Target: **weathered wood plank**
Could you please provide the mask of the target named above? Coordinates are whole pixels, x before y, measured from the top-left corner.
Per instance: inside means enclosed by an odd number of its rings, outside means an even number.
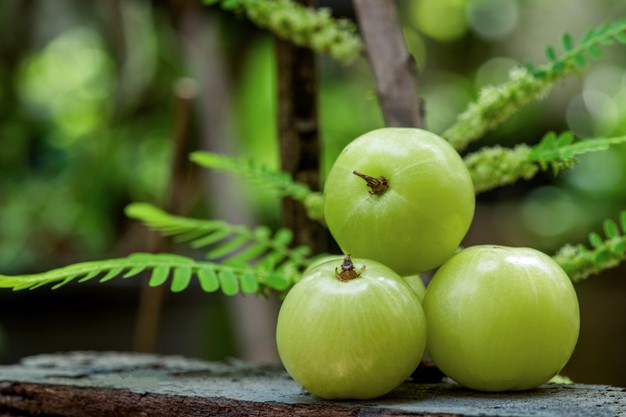
[[[474,392],[450,383],[422,384],[407,382],[387,396],[371,401],[326,401],[318,399],[305,392],[280,367],[260,366],[234,361],[227,363],[214,363],[178,357],[120,353],[69,352],[64,354],[44,355],[26,358],[16,365],[0,366],[0,417],[50,416],[85,417],[114,416],[242,416],[246,415],[277,416],[323,415],[328,416],[402,416],[406,415],[449,416],[585,416],[612,417],[626,414],[626,391],[622,388],[594,385],[562,385],[548,384],[529,392],[491,394]]]

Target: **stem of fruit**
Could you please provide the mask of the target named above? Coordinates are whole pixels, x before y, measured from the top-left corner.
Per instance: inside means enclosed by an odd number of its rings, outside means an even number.
[[[345,282],[359,277],[361,274],[360,272],[355,270],[354,265],[350,257],[350,254],[346,254],[344,258],[340,267],[336,268],[335,273],[336,277],[340,280]],[[360,269],[362,270],[365,268],[364,266]]]
[[[371,176],[361,173],[355,170],[353,174],[360,177],[366,181],[367,185],[370,189],[369,193],[375,195],[381,195],[385,193],[389,189],[389,185],[388,181],[385,177],[381,176],[379,178],[375,178]]]

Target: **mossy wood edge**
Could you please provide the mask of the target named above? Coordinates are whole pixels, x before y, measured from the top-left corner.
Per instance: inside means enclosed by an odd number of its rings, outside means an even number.
[[[613,416],[626,414],[626,389],[617,387],[575,384],[567,385],[547,384],[535,390],[517,393],[480,393],[471,391],[450,383],[428,384],[405,383],[387,396],[372,401],[340,402],[320,400],[308,394],[279,367],[256,365],[239,361],[225,362],[206,362],[182,357],[110,352],[69,352],[29,357],[14,365],[0,366],[0,416],[54,415],[59,417],[140,416],[169,416],[174,415],[197,416],[219,415],[224,416],[261,415],[390,416],[417,415],[440,416],[592,416]]]

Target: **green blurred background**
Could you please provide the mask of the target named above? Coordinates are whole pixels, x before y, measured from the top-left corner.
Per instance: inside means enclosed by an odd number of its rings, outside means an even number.
[[[106,0],[87,2],[76,0],[2,0],[0,8],[0,274],[33,273],[75,262],[117,256],[149,249],[152,235],[123,216],[124,205],[136,200],[162,204],[166,194],[177,111],[176,93],[182,86],[193,91],[192,148],[245,156],[277,168],[275,67],[272,37],[237,16],[195,1]],[[512,66],[544,63],[543,50],[569,31],[577,40],[587,29],[626,15],[626,3],[621,0],[413,0],[397,1],[408,46],[417,60],[428,129],[441,133],[485,85],[503,83]],[[599,229],[602,220],[626,209],[626,146],[581,157],[579,166],[556,177],[549,174],[479,195],[475,221],[464,244],[493,243],[535,247],[551,254],[563,244],[583,242],[590,231]],[[117,281],[71,285],[54,292],[47,289],[16,293],[0,292],[0,362],[8,363],[26,355],[63,350],[132,350],[141,280]],[[217,360],[232,356],[262,362],[277,362],[272,333],[279,300],[237,296],[206,295],[197,288],[166,297],[157,351]],[[613,46],[583,75],[559,83],[545,100],[532,104],[471,148],[494,144],[536,143],[548,131],[572,130],[580,137],[626,135],[626,47]],[[564,372],[576,381],[626,386],[626,282],[624,265],[576,285],[582,310],[582,328],[578,348]],[[342,147],[356,136],[383,125],[369,68],[364,58],[346,67],[323,57],[317,62],[320,75],[320,124],[324,143],[323,166],[326,171]],[[203,171],[190,176],[197,185],[188,196],[191,215],[253,225],[263,223],[276,228],[280,224],[279,202],[268,191],[231,178]],[[336,15],[354,18],[350,1],[328,0],[319,4],[332,7]]]

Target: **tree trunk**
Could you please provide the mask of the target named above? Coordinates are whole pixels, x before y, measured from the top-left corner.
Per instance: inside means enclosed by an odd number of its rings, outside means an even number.
[[[289,173],[297,180],[307,185],[314,190],[320,190],[320,180],[321,142],[318,120],[318,93],[316,59],[314,52],[308,49],[297,47],[287,41],[275,39],[277,63],[278,105],[278,129],[280,148],[281,169]],[[310,246],[315,254],[327,251],[328,231],[317,222],[308,218],[304,207],[300,202],[285,198],[282,203],[283,226],[292,229],[295,235],[295,244]],[[313,7],[315,0],[302,0],[298,2]]]

